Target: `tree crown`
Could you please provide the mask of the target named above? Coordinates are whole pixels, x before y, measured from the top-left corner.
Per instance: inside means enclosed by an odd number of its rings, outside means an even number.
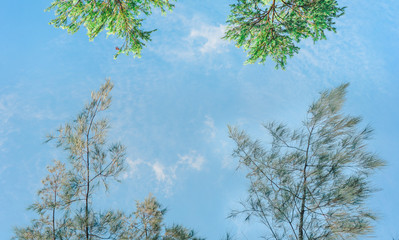
[[[369,234],[372,229],[372,221],[375,217],[365,204],[365,200],[374,190],[370,185],[368,178],[375,170],[383,166],[385,162],[366,149],[366,142],[370,139],[371,127],[359,128],[360,118],[343,115],[341,111],[348,84],[344,84],[334,89],[321,92],[320,98],[309,107],[307,116],[301,129],[291,130],[283,124],[273,122],[263,125],[273,138],[269,149],[264,148],[259,140],[253,140],[245,132],[234,127],[229,127],[230,137],[238,144],[232,155],[239,158],[240,166],[248,169],[247,177],[250,183],[248,200],[242,202],[243,210],[233,211],[230,216],[234,217],[240,214],[244,214],[247,220],[254,216],[267,226],[270,232],[269,237],[273,239],[353,239],[360,235]]]

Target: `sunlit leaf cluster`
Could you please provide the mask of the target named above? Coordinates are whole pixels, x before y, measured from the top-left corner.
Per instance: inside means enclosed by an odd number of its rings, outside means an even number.
[[[154,30],[144,30],[142,27],[144,17],[151,14],[154,9],[159,9],[164,14],[167,10],[171,10],[175,6],[168,0],[55,0],[47,10],[55,10],[56,18],[49,23],[58,28],[62,28],[67,30],[71,33],[75,33],[83,25],[87,30],[87,34],[92,41],[101,31],[106,30],[108,35],[114,35],[124,40],[122,45],[116,47],[117,52],[114,57],[116,58],[121,53],[127,54],[131,53],[135,56],[139,57],[142,49],[145,45],[145,43],[151,40],[150,35]]]
[[[227,30],[224,38],[236,42],[236,47],[241,47],[248,52],[248,58],[246,63],[265,62],[267,57],[271,57],[276,63],[276,68],[280,67],[284,69],[287,62],[287,58],[295,55],[299,50],[298,44],[302,39],[311,38],[314,42],[326,38],[325,31],[335,31],[334,21],[344,13],[344,7],[340,7],[336,0],[237,0],[237,3],[231,5],[231,12],[229,16]]]

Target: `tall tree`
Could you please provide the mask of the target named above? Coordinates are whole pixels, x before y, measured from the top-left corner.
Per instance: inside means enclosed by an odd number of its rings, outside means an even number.
[[[103,239],[126,240],[130,239],[155,240],[199,240],[191,230],[179,225],[167,228],[163,222],[163,218],[166,211],[157,201],[154,197],[150,196],[143,202],[137,202],[134,214],[126,214],[122,211],[107,210],[103,211],[96,211],[93,202],[95,193],[99,191],[102,185],[107,191],[109,181],[116,178],[124,170],[125,152],[125,147],[119,143],[113,144],[107,144],[107,132],[110,126],[106,118],[99,118],[102,112],[109,108],[111,101],[110,92],[114,86],[108,79],[100,88],[99,92],[92,92],[91,96],[92,100],[72,122],[61,126],[54,135],[48,135],[48,141],[56,141],[57,147],[60,147],[68,153],[68,161],[64,163],[55,160],[53,165],[48,167],[49,175],[42,181],[43,187],[38,191],[39,201],[28,207],[39,214],[39,218],[32,221],[30,226],[23,228],[15,228],[15,235],[12,239],[27,240],[33,240],[51,239],[55,240],[72,239],[86,240]]]
[[[116,177],[124,169],[125,153],[125,147],[118,143],[107,146],[106,136],[109,125],[107,118],[98,119],[100,113],[109,108],[111,101],[110,91],[114,86],[108,79],[100,88],[99,92],[92,92],[91,96],[92,100],[85,107],[75,120],[62,126],[57,130],[57,134],[48,136],[48,141],[57,141],[57,147],[62,147],[68,154],[67,168],[63,163],[56,161],[54,166],[48,168],[50,174],[43,182],[43,187],[38,193],[41,201],[29,207],[39,213],[40,219],[34,220],[32,226],[25,228],[16,228],[16,239],[100,239],[104,238],[115,239],[120,233],[120,228],[114,227],[123,221],[123,214],[119,212],[108,211],[104,213],[96,212],[93,208],[93,196],[102,184],[107,190],[109,180]],[[63,221],[58,224],[56,214],[58,210],[67,213],[58,219]],[[69,216],[69,212],[73,212],[73,216]]]
[[[273,139],[270,149],[264,148],[259,140],[252,140],[245,132],[234,127],[229,127],[229,135],[235,142],[237,146],[232,155],[239,158],[240,166],[248,170],[247,178],[250,182],[248,198],[242,203],[243,209],[233,211],[231,217],[243,214],[247,220],[254,216],[267,227],[269,239],[354,239],[358,236],[370,233],[372,229],[372,221],[376,218],[365,205],[365,200],[374,191],[367,179],[374,171],[384,165],[383,161],[366,149],[366,143],[372,131],[369,127],[359,128],[360,118],[343,115],[341,111],[348,84],[344,84],[334,89],[322,92],[320,98],[309,107],[306,118],[303,122],[303,127],[297,130],[291,130],[284,125],[273,122],[264,126]]]
[[[303,39],[310,38],[315,42],[322,39],[326,39],[325,31],[335,31],[334,20],[344,14],[344,7],[339,7],[337,0],[237,0],[237,3],[231,5],[231,13],[229,16],[227,30],[224,38],[230,40],[235,41],[237,47],[241,47],[248,52],[249,59],[245,63],[254,63],[259,60],[262,64],[269,55],[276,63],[276,68],[280,67],[284,69],[287,61],[287,57],[291,57],[299,51],[298,43]]]
[[[159,9],[164,13],[168,10],[172,10],[174,6],[169,0],[107,0],[56,0],[45,10],[49,11],[55,9],[56,18],[49,23],[58,28],[66,29],[71,33],[75,33],[83,25],[87,30],[87,34],[92,41],[99,33],[105,29],[108,35],[115,35],[119,38],[124,39],[124,43],[120,46],[116,47],[117,53],[113,56],[116,58],[119,54],[123,53],[127,54],[131,53],[139,57],[142,49],[146,42],[150,40],[150,35],[154,30],[142,30],[143,17],[151,14],[154,8]]]
[[[105,84],[101,86],[99,91],[91,94],[92,100],[83,110],[72,123],[68,123],[58,129],[56,135],[49,135],[48,141],[55,140],[58,147],[64,148],[69,154],[69,163],[71,167],[68,176],[68,184],[65,184],[65,193],[68,199],[68,204],[78,205],[77,210],[76,220],[79,224],[77,234],[82,238],[87,239],[92,239],[92,236],[97,236],[104,226],[98,225],[104,221],[96,219],[99,215],[94,212],[92,207],[93,195],[102,183],[107,190],[109,178],[116,178],[120,172],[124,169],[125,153],[125,147],[119,143],[113,144],[107,147],[106,136],[109,127],[109,123],[107,119],[97,119],[99,114],[110,107],[111,97],[109,94],[114,85],[108,79]]]

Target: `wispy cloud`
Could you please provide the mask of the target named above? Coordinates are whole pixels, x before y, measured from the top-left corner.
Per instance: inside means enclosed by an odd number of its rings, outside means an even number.
[[[203,165],[205,161],[205,158],[201,155],[199,154],[195,151],[191,151],[187,154],[183,155],[178,155],[180,160],[176,163],[183,166],[187,166],[192,169],[199,171],[201,170]]]
[[[225,25],[217,23],[210,23],[206,16],[198,16],[200,15],[188,16],[175,13],[171,19],[168,26],[179,26],[177,27],[165,27],[162,32],[165,36],[162,41],[157,41],[154,37],[154,43],[148,49],[170,62],[181,61],[191,61],[205,60],[209,61],[209,56],[215,56],[228,51],[229,42],[222,39],[225,31]],[[172,39],[171,36],[175,36]]]
[[[229,143],[226,139],[226,134],[227,128],[223,123],[223,128],[218,130],[218,128],[216,127],[214,118],[207,114],[203,123],[204,125],[202,132],[205,136],[205,141],[209,143],[212,150],[217,154],[217,158],[221,160],[221,167],[224,169],[234,169],[236,166],[236,162],[231,156],[231,150],[233,149],[233,145]],[[219,133],[223,132],[223,134]]]
[[[179,178],[178,175],[182,173],[181,169],[190,169],[198,171],[201,171],[206,160],[203,156],[196,151],[192,150],[187,154],[182,155],[178,154],[178,161],[171,165],[166,165],[157,160],[155,161],[145,161],[141,159],[132,160],[128,158],[126,162],[127,162],[128,169],[122,176],[123,179],[132,178],[141,178],[141,173],[150,170],[152,173],[159,189],[167,195],[171,195],[173,192],[173,187],[175,183]]]
[[[226,51],[227,42],[221,38],[224,36],[226,26],[221,24],[219,26],[215,26],[209,25],[205,23],[201,23],[201,25],[192,27],[190,33],[188,37],[188,41],[195,47],[197,47],[202,54],[213,53],[220,53]],[[192,43],[196,40],[205,40],[205,43],[199,44],[196,46]]]
[[[157,181],[162,182],[168,182],[175,178],[175,174],[167,174],[165,170],[165,168],[160,162],[156,162],[151,165],[152,169],[156,175]]]
[[[15,96],[11,95],[4,95],[0,97],[0,151],[4,151],[3,146],[4,144],[7,140],[10,133],[16,130],[14,126],[10,123],[10,119],[15,115],[15,106],[13,106],[13,102],[15,102]]]
[[[213,118],[207,115],[206,114],[204,123],[205,127],[203,131],[210,139],[214,139],[216,136],[216,129],[215,125],[214,120]]]
[[[145,163],[142,159],[132,160],[129,158],[127,158],[126,161],[127,168],[126,172],[122,175],[122,178],[125,179],[133,177],[134,175],[138,173],[138,168],[140,164],[145,164]]]
[[[315,44],[309,38],[301,43],[301,49],[298,55],[288,62],[287,70],[294,74],[294,77],[304,79],[313,87],[314,83],[324,87],[331,87],[339,83],[350,80],[350,82],[356,86],[357,91],[361,92],[373,90],[386,91],[383,89],[389,89],[387,80],[386,65],[387,63],[380,51],[382,47],[371,37],[367,36],[368,33],[364,31],[364,21],[361,17],[355,18],[347,16],[347,19],[340,19],[337,23],[337,33],[327,33],[328,41],[320,41]],[[371,24],[372,20],[367,20]],[[321,78],[321,72],[323,77]]]

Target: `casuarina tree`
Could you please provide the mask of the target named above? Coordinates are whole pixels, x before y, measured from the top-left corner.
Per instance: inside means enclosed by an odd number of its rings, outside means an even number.
[[[55,141],[57,146],[67,152],[68,159],[64,162],[57,160],[47,168],[49,173],[42,182],[43,186],[38,192],[39,200],[28,208],[38,213],[39,218],[33,220],[31,226],[15,228],[15,235],[12,239],[27,240],[34,240],[51,239],[55,240],[70,239],[103,239],[126,240],[130,239],[157,240],[198,240],[193,231],[177,224],[167,228],[163,222],[165,211],[152,195],[143,202],[137,202],[134,214],[128,214],[120,210],[97,210],[94,196],[102,190],[107,190],[111,180],[118,180],[118,176],[124,170],[125,148],[121,143],[108,144],[107,139],[107,132],[110,124],[106,118],[101,118],[101,113],[109,108],[111,101],[110,92],[114,86],[109,79],[100,87],[100,90],[91,94],[91,102],[85,106],[82,112],[71,122],[61,126],[56,133],[48,136],[48,141]]]
[[[366,148],[372,132],[369,127],[360,128],[361,118],[344,115],[342,109],[348,83],[334,89],[322,92],[319,99],[310,106],[300,129],[292,130],[283,124],[271,123],[263,125],[273,140],[267,149],[259,140],[254,140],[245,132],[235,127],[229,127],[230,137],[235,141],[236,145],[233,155],[239,159],[240,166],[248,171],[247,177],[250,183],[248,198],[242,202],[242,208],[232,212],[231,216],[243,215],[248,220],[254,217],[266,226],[268,239],[354,239],[361,235],[370,233],[375,215],[367,208],[365,201],[374,190],[370,183],[369,178],[371,174],[384,165],[384,162]]]

